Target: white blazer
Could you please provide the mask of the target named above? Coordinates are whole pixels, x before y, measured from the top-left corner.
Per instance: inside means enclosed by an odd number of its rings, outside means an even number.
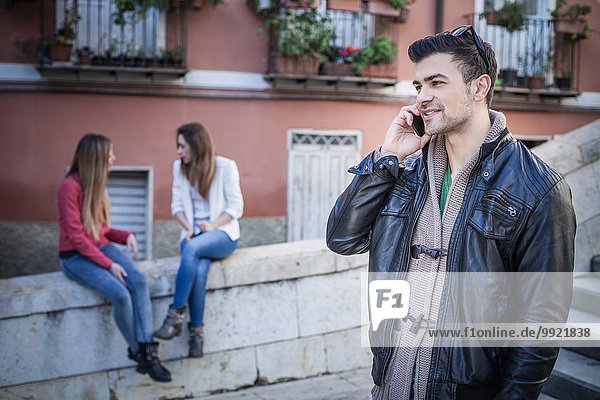
[[[238,219],[242,216],[243,210],[243,199],[240,186],[239,172],[235,161],[217,155],[216,160],[216,169],[215,176],[210,188],[208,201],[210,214],[210,220],[214,221],[218,216],[224,212],[232,216],[234,219],[227,224],[218,228],[228,234],[231,240],[237,240],[240,236],[240,231]],[[181,170],[181,159],[173,161],[173,176],[171,210],[173,216],[179,212],[183,212],[190,225],[194,226],[192,199],[190,192],[190,183]],[[181,230],[180,241],[184,239],[186,235],[185,229]]]

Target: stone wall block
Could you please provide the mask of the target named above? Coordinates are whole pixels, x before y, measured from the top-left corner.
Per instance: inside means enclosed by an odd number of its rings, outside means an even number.
[[[256,347],[257,358],[257,362],[260,378],[265,381],[271,383],[292,378],[300,378],[317,375],[327,371],[326,365],[325,342],[324,338],[320,336],[305,338],[297,340],[274,343]]]
[[[106,372],[92,374],[48,381],[3,388],[0,388],[0,399],[7,400],[29,400],[62,399],[67,400],[74,399],[97,400],[110,400],[107,376]]]
[[[343,330],[360,326],[361,293],[360,286],[360,271],[356,269],[320,277],[313,277],[297,280],[299,323],[301,336],[307,336],[331,332],[338,330]]]
[[[326,344],[327,364],[327,370],[331,373],[369,367],[371,366],[372,359],[372,355],[369,347],[361,347],[361,329],[357,328],[350,330],[328,334],[324,336]]]
[[[195,397],[215,390],[234,390],[243,386],[253,385],[257,377],[257,372],[254,349],[250,348],[213,354],[207,354],[202,358],[188,358],[164,363],[165,367],[170,370],[173,380],[167,383],[157,383],[151,380],[148,376],[137,373],[134,368],[121,369],[109,372],[109,385],[113,398],[121,400],[158,400]]]
[[[335,263],[333,254],[324,249],[324,243],[317,241],[296,242],[248,249],[235,253],[227,260],[227,266],[224,270],[225,282],[227,287],[246,285],[261,282],[276,281],[332,272],[335,270]],[[255,267],[260,264],[260,268]]]

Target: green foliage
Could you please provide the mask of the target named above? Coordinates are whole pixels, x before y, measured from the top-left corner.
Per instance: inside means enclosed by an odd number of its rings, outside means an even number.
[[[360,74],[364,68],[368,65],[389,64],[396,58],[396,46],[389,36],[383,34],[378,36],[377,36],[370,39],[368,44],[361,51],[355,62],[353,62],[353,67],[356,72]]]
[[[169,0],[113,0],[115,8],[113,15],[113,21],[116,25],[123,26],[125,25],[127,16],[136,17],[140,17],[144,15],[147,10],[154,7],[160,10],[166,10],[169,5]]]
[[[567,6],[567,0],[557,0],[555,9],[551,12],[551,16],[555,18],[562,18],[577,19],[583,16],[588,15],[591,11],[591,7],[588,5],[577,3]]]
[[[521,68],[527,76],[544,76],[550,71],[551,67],[551,62],[548,53],[543,51],[542,49],[538,50],[534,47],[523,57],[519,56],[518,59]]]
[[[589,5],[578,3],[568,5],[566,0],[557,0],[555,9],[551,13],[551,17],[558,19],[567,19],[574,22],[579,22],[582,24],[582,28],[580,32],[571,33],[570,41],[576,41],[589,38],[592,29],[587,19],[582,17],[587,15],[591,12],[591,8]]]
[[[498,10],[496,14],[496,24],[504,27],[511,33],[515,31],[520,30],[524,25],[527,20],[526,9],[526,4],[517,1],[515,2],[508,2],[504,3],[503,7]]]
[[[296,58],[310,59],[325,52],[331,42],[335,39],[335,35],[331,20],[328,16],[319,14],[314,9],[308,9],[298,12],[290,12],[289,10],[282,16],[274,16],[266,22],[275,28],[277,33],[278,53],[282,56]]]
[[[77,23],[81,18],[77,11],[77,5],[75,1],[70,6],[66,8],[62,24],[58,30],[57,29],[56,38],[57,42],[63,44],[72,44],[76,37],[76,31]]]
[[[402,7],[406,7],[408,4],[408,0],[390,0],[390,2],[392,6],[394,9],[398,9]]]

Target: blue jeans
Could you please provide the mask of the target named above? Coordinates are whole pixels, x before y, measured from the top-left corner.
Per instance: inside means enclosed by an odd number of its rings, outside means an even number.
[[[226,233],[220,230],[214,230],[181,242],[181,262],[177,273],[173,306],[179,308],[189,304],[191,326],[203,326],[203,320],[207,278],[211,260],[224,258],[231,254],[236,248],[238,241],[232,241]]]
[[[125,279],[127,288],[115,278],[109,270],[103,268],[81,255],[75,255],[65,259],[61,259],[61,267],[66,276],[80,284],[93,290],[112,304],[113,316],[117,326],[131,349],[136,354],[139,350],[138,342],[148,343],[153,341],[152,308],[149,291],[145,276],[141,271],[137,269],[132,260],[118,248],[111,244],[106,244],[99,249],[109,258],[123,267],[128,275]]]

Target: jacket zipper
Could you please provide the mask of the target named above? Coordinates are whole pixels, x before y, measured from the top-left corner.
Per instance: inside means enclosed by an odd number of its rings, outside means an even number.
[[[410,233],[409,243],[412,243],[412,239],[418,218],[421,213],[425,203],[428,194],[429,188],[429,180],[426,165],[424,169],[425,177],[425,186],[422,197],[419,199],[420,201],[418,212],[415,214],[416,216],[413,221]],[[393,351],[389,351],[384,362],[384,366],[381,377],[380,383],[382,383],[389,365]],[[404,262],[407,266],[408,258],[410,255],[410,251],[407,251]],[[396,279],[400,278],[401,271],[396,274]],[[390,337],[391,333],[391,329],[389,332],[386,332],[386,337]],[[407,271],[401,272],[405,276]],[[389,324],[393,328],[393,324]],[[410,250],[410,244],[409,247]]]
[[[475,165],[469,177],[469,181],[467,185],[467,189],[468,193],[465,193],[465,197],[462,204],[469,204],[470,198],[472,195],[476,180],[480,170],[483,160],[479,159]],[[454,250],[456,246],[456,237],[452,234],[448,248],[447,272],[453,272],[448,270],[448,267],[452,266]],[[440,361],[440,348],[435,346],[432,356],[432,360],[435,360],[435,368],[430,371],[436,371]],[[454,227],[460,226],[460,222],[465,219],[464,215],[466,211],[462,206],[460,212],[460,213],[455,222]],[[504,140],[504,136],[495,147],[490,155],[493,157],[496,151],[500,148]],[[445,316],[447,303],[443,302],[441,306],[441,315]],[[429,385],[435,386],[435,380],[433,379],[427,386],[427,392],[429,392]],[[446,285],[444,288],[443,298],[447,289]],[[435,392],[435,388],[431,387],[434,394]],[[473,173],[477,170],[477,174]],[[435,372],[433,372],[434,376]]]
[[[474,167],[469,177],[469,181],[467,185],[467,191],[464,198],[463,205],[468,204],[472,195],[475,184],[475,180],[477,179],[477,175],[480,171],[480,167],[483,160],[479,160]],[[452,266],[453,260],[453,256],[456,246],[456,236],[451,234],[450,242],[448,248],[447,271],[448,272],[454,272],[448,269],[448,268]],[[436,347],[433,352],[432,358],[435,360],[435,367],[433,371],[437,370],[440,360],[440,348]],[[465,217],[466,209],[462,206],[460,212],[455,222],[454,227],[461,226],[460,223]],[[441,306],[441,315],[445,316],[447,303],[443,302]],[[447,286],[445,286],[442,298],[446,295]],[[431,385],[434,385],[435,380],[433,380]],[[498,147],[498,146],[494,149],[494,153]]]

